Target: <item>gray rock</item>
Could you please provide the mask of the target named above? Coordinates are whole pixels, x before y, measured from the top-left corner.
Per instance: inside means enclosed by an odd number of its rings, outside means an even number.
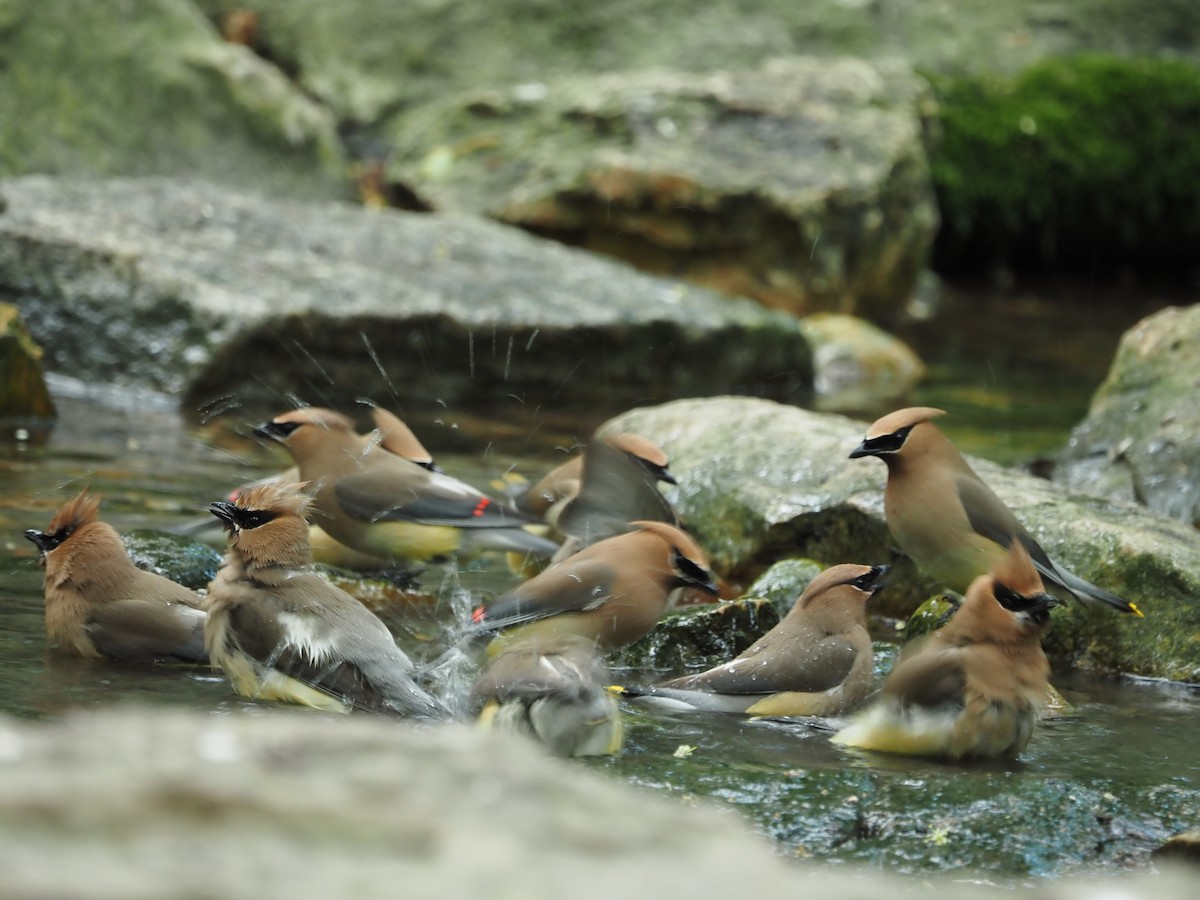
[[[813,347],[816,406],[823,411],[847,413],[871,412],[905,398],[923,376],[925,367],[914,351],[904,342],[861,318],[835,313],[819,313],[802,318],[801,328]]]
[[[630,261],[644,270],[675,273],[689,280],[797,313],[816,309],[891,313],[906,304],[938,227],[923,141],[920,108],[929,103],[923,83],[906,66],[854,59],[792,58],[711,74],[657,70],[558,79],[533,89],[528,85],[492,87],[434,100],[396,115],[387,126],[392,148],[386,174],[431,208],[475,212]]]
[[[421,728],[375,719],[277,711],[213,715],[148,708],[73,714],[55,723],[0,720],[0,754],[7,777],[0,780],[0,835],[3,839],[0,891],[11,899],[75,896],[79,898],[241,897],[301,899],[338,896],[430,898],[473,897],[605,900],[634,893],[661,897],[717,898],[813,893],[829,900],[866,900],[877,897],[1086,899],[1117,891],[1130,898],[1186,897],[1195,874],[1085,881],[1053,881],[1002,890],[984,883],[924,878],[910,884],[880,873],[788,863],[736,815],[703,802],[679,803],[548,757],[532,744],[459,726]],[[913,809],[911,779],[888,796],[860,780],[846,829],[872,813],[870,800]],[[875,834],[916,818],[908,812],[875,823]],[[944,777],[924,789],[927,795],[958,780]],[[838,799],[853,791],[843,783],[832,793]],[[986,829],[986,821],[969,820],[960,826]],[[838,809],[837,799],[823,799],[818,805]]]
[[[122,535],[122,540],[131,558],[138,567],[175,581],[193,590],[205,589],[222,564],[222,554],[208,545],[180,535],[149,529],[136,529]]]
[[[1088,415],[1073,431],[1055,469],[1054,480],[1068,487],[1112,498],[1140,502],[1152,510],[1200,527],[1200,304],[1184,308],[1167,308],[1148,317],[1124,334],[1107,377],[1094,396]]]
[[[18,299],[33,332],[45,346],[49,367],[80,377],[182,391],[187,406],[252,404],[272,411],[298,396],[311,402],[348,403],[367,395],[402,410],[495,403],[511,408],[548,404],[612,410],[617,397],[640,396],[650,400],[709,393],[732,386],[787,398],[811,387],[811,364],[807,343],[792,318],[672,280],[657,278],[475,218],[366,210],[348,205],[277,202],[205,185],[154,179],[80,183],[33,177],[0,184],[8,209],[0,218],[0,290]]]
[[[848,460],[866,425],[752,398],[720,397],[682,401],[624,413],[605,427],[638,432],[663,446],[680,485],[667,493],[721,573],[734,580],[748,580],[780,558],[802,556],[830,565],[843,562],[877,564],[893,561],[882,505],[885,468],[873,460]],[[1134,506],[1069,493],[1048,482],[974,458],[970,462],[1047,550],[1078,574],[1136,602],[1146,614],[1144,620],[1073,604],[1055,618],[1046,649],[1060,662],[1083,667],[1194,681],[1200,680],[1200,645],[1193,639],[1200,627],[1200,537],[1194,529]],[[899,560],[875,613],[905,616],[935,590],[905,559]]]
[[[7,0],[0,12],[0,177],[32,173],[68,173],[72,175],[186,175],[265,192],[312,198],[350,197],[352,188],[332,116],[288,81],[280,71],[244,48],[224,42],[188,0],[86,3],[69,0]]]
[[[754,67],[769,58],[807,54],[905,59],[925,67],[954,71],[1014,70],[1049,54],[1096,50],[1134,54],[1157,54],[1165,48],[1182,55],[1196,54],[1200,31],[1196,6],[1185,0],[1148,5],[1141,0],[1065,3],[1060,0],[1022,0],[974,6],[967,12],[956,2],[813,0],[759,0],[750,7],[742,0],[615,0],[602,4],[573,1],[531,4],[526,0],[447,0],[433,4],[370,0],[334,4],[324,0],[194,0],[217,21],[240,9],[260,13],[257,46],[295,75],[303,87],[347,120],[370,123],[386,118],[389,112],[463,89],[512,84],[548,85],[582,72],[670,68],[693,71]]]

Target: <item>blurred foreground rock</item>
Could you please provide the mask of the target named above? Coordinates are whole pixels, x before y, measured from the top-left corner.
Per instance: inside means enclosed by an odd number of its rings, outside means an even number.
[[[847,455],[861,440],[867,424],[750,398],[716,397],[635,410],[617,417],[605,428],[639,432],[663,446],[680,484],[667,493],[724,576],[746,581],[782,558],[807,557],[828,565],[844,562],[869,564],[898,563],[874,612],[898,616],[907,615],[937,587],[916,573],[908,559],[895,560],[882,506],[886,468],[874,460],[850,460]],[[1200,534],[1190,527],[1134,506],[1069,493],[1048,482],[974,458],[972,465],[1048,551],[1078,574],[1136,602],[1147,617],[1140,619],[1073,604],[1058,613],[1046,641],[1047,651],[1061,664],[1200,682]]]
[[[546,757],[535,746],[457,726],[420,728],[363,717],[345,719],[300,712],[222,715],[127,709],[75,714],[53,724],[0,720],[0,858],[0,889],[7,898],[289,897],[460,897],[609,899],[630,894],[703,899],[816,892],[831,900],[867,900],[883,893],[897,897],[1094,898],[1117,891],[1129,898],[1183,897],[1181,876],[1051,884],[1005,891],[973,884],[904,881],[879,875],[786,863],[736,815],[702,804],[680,804]]]
[[[78,377],[181,391],[186,407],[220,410],[245,404],[267,413],[296,402],[349,405],[366,396],[402,412],[486,407],[501,421],[534,414],[539,403],[597,413],[637,397],[652,401],[732,390],[760,391],[791,400],[812,389],[809,347],[794,318],[674,280],[642,275],[622,266],[473,217],[367,210],[347,205],[282,202],[236,193],[208,184],[149,179],[88,183],[33,177],[0,183],[7,209],[0,216],[0,290],[16,298],[47,354],[47,364]]]
[[[1184,308],[1168,308],[1148,317],[1125,333],[1106,379],[1094,395],[1088,417],[1074,429],[1055,470],[1054,479],[1071,488],[1126,501],[1139,502],[1154,511],[1200,527],[1200,304]]]

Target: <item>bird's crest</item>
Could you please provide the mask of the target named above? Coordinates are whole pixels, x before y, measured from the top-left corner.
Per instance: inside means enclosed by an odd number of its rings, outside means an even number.
[[[901,430],[946,414],[944,410],[928,407],[911,407],[894,411],[878,419],[871,425],[866,434],[868,440],[892,434]]]
[[[89,495],[86,489],[78,495],[65,503],[56,512],[46,530],[46,534],[55,534],[60,532],[68,534],[85,524],[98,521],[99,515],[100,499]]]
[[[303,490],[309,483],[281,481],[260,484],[240,493],[236,499],[235,504],[238,508],[245,510],[269,511],[279,514],[293,514],[301,518],[306,518],[312,500]]]
[[[1030,596],[1046,592],[1043,583],[1024,545],[1014,537],[1010,542],[1008,552],[1004,559],[994,565],[990,573],[998,583],[1023,596]]]
[[[679,528],[664,522],[641,520],[629,522],[633,528],[654,533],[693,562],[706,567],[710,565],[708,557],[691,536]]]
[[[647,462],[656,467],[666,468],[669,461],[668,457],[664,450],[655,443],[640,435],[629,432],[622,432],[602,439],[612,446],[630,455]]]
[[[298,425],[311,424],[323,428],[334,430],[354,431],[354,423],[350,418],[342,414],[326,408],[316,407],[302,407],[280,414],[274,418],[273,422],[283,424],[294,424]]]

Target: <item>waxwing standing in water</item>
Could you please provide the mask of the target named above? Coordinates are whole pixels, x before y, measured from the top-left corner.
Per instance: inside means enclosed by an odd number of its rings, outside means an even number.
[[[250,488],[233,502],[219,501],[209,507],[229,531],[229,549],[223,566],[210,585],[208,601],[209,617],[205,638],[212,662],[226,673],[238,694],[257,699],[285,701],[345,713],[352,707],[404,715],[447,716],[446,707],[415,684],[413,664],[395,643],[385,624],[353,597],[322,579],[313,569],[305,515],[310,501],[297,484],[273,483]]]
[[[834,743],[876,751],[956,759],[969,758],[1014,757],[1028,744],[1040,708],[1047,698],[1049,666],[1039,641],[1052,607],[1063,602],[1046,593],[1040,578],[1020,540],[1012,540],[1003,558],[969,586],[963,603],[943,628],[905,648],[883,687],[881,698],[833,737]]]
[[[346,417],[323,409],[303,408],[285,413],[256,429],[256,433],[284,444],[296,462],[302,479],[311,484],[314,522],[336,540],[361,553],[386,559],[424,560],[486,550],[515,551],[549,558],[558,545],[526,529],[544,528],[458,480],[387,451],[374,441],[363,442]]]
[[[699,673],[669,680],[648,688],[629,689],[622,692],[652,706],[765,716],[834,716],[848,711],[866,698],[873,683],[873,652],[866,619],[866,603],[881,586],[889,568],[845,564],[826,569],[810,583],[785,618],[734,660]]]
[[[476,610],[473,617],[478,631],[502,630],[489,647],[489,656],[530,635],[573,634],[588,638],[606,651],[621,648],[648,633],[670,607],[676,589],[695,588],[716,597],[717,588],[705,554],[687,533],[663,522],[634,521],[632,531],[596,543],[565,560],[552,565],[539,574]]]
[[[163,659],[206,661],[203,636],[206,617],[202,599],[194,592],[162,576],[139,569],[130,558],[118,534],[110,525],[99,520],[99,500],[83,492],[59,508],[45,531],[27,530],[24,535],[40,549],[44,578],[46,636],[62,650],[87,658],[106,658],[131,662]]]
[[[475,684],[469,699],[469,711],[486,728],[520,733],[537,739],[557,755],[566,757],[614,754],[623,744],[623,728],[618,703],[606,688],[607,670],[598,657],[596,645],[588,638],[566,633],[557,635],[533,636],[507,647],[490,661]]]
[[[889,531],[899,547],[923,572],[961,594],[973,581],[1006,559],[1006,549],[1014,538],[1022,544],[1046,583],[1080,600],[1102,602],[1120,611],[1142,616],[1135,604],[1081,579],[1050,558],[1004,504],[980,478],[931,419],[944,414],[943,410],[921,407],[898,410],[875,421],[850,457],[877,456],[888,466],[888,476],[885,494],[885,509]]]

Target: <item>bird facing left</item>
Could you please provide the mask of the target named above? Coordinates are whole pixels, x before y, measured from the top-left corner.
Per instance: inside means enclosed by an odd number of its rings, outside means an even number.
[[[202,600],[195,592],[162,576],[139,569],[130,558],[116,530],[99,519],[100,500],[84,491],[58,509],[45,531],[27,530],[24,535],[39,548],[44,574],[45,620],[47,637],[63,651],[87,658],[106,658],[127,662],[173,660],[206,661],[203,635],[206,618]]]
[[[252,698],[290,702],[345,713],[354,707],[402,715],[441,717],[450,715],[444,705],[415,682],[415,665],[398,646],[382,621],[351,596],[323,579],[313,568],[305,516],[310,500],[296,483],[267,483],[244,492],[233,502],[217,501],[209,507],[229,532],[229,548],[223,565],[209,587],[209,618],[205,638],[212,662],[226,673],[238,693]]]

